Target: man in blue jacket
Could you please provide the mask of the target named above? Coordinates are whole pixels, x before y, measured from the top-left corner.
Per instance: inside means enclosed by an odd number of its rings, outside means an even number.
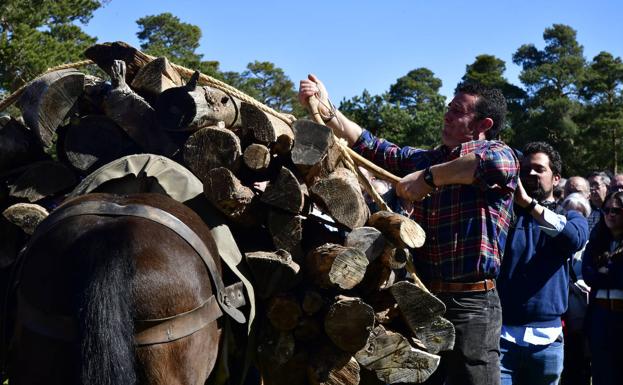
[[[569,211],[565,216],[554,200],[553,191],[560,178],[562,166],[560,156],[548,143],[534,142],[526,145],[521,163],[521,181],[515,194],[515,216],[510,229],[498,281],[499,293],[502,305],[503,323],[500,343],[501,359],[501,384],[557,384],[563,367],[563,346],[561,317],[566,310],[568,301],[569,259],[584,246],[588,237],[587,221],[579,212]]]

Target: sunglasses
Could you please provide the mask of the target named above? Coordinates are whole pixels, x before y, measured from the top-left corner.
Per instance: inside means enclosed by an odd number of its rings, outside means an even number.
[[[623,208],[619,207],[610,207],[608,208],[604,208],[603,211],[605,215],[613,214],[615,215],[619,215],[623,213]]]

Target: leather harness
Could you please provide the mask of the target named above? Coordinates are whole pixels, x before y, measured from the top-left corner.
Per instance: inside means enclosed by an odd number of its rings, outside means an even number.
[[[207,247],[195,232],[183,222],[171,214],[161,209],[143,204],[133,204],[121,205],[113,202],[101,201],[86,201],[70,207],[54,212],[40,224],[35,234],[30,240],[28,246],[32,245],[39,238],[67,218],[85,215],[132,216],[147,219],[167,227],[184,239],[199,255],[207,268],[216,289],[216,295],[212,295],[195,309],[166,318],[146,320],[135,320],[135,345],[149,345],[170,342],[190,335],[205,327],[225,313],[241,324],[245,322],[245,315],[236,308],[246,304],[242,282],[225,287],[212,255]],[[18,289],[17,298],[19,319],[26,327],[38,333],[53,338],[69,341],[76,339],[78,329],[75,321],[72,317],[46,314],[29,303]]]

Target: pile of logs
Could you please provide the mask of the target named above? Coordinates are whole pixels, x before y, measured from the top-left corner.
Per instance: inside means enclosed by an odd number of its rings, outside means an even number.
[[[50,72],[31,82],[17,103],[23,117],[0,117],[0,205],[5,214],[0,226],[4,241],[0,253],[0,264],[13,258],[26,236],[18,234],[13,223],[18,223],[30,234],[40,220],[93,171],[121,157],[139,153],[161,154],[187,167],[204,185],[203,205],[220,213],[234,233],[238,246],[244,254],[258,300],[256,360],[265,384],[342,384],[422,382],[438,367],[440,351],[453,348],[454,328],[443,316],[445,305],[403,272],[412,249],[422,246],[425,235],[416,223],[397,214],[380,211],[371,215],[355,175],[343,166],[335,140],[329,128],[304,119],[291,124],[219,89],[198,84],[198,73],[185,80],[165,58],[153,59],[124,43],[94,45],[84,53],[111,77],[109,81],[71,69]],[[122,181],[110,189],[127,193]]]

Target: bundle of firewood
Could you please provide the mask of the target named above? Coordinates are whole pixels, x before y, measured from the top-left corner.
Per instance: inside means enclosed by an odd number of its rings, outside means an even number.
[[[304,119],[290,123],[224,91],[199,84],[198,73],[185,80],[165,58],[152,59],[126,44],[114,43],[93,46],[84,53],[111,77],[109,81],[70,68],[48,73],[31,82],[17,102],[22,118],[0,118],[0,176],[5,186],[0,192],[1,210],[17,202],[23,203],[6,210],[4,216],[31,232],[45,213],[41,206],[52,209],[79,183],[95,170],[120,157],[143,152],[166,156],[187,167],[203,184],[205,205],[221,214],[234,233],[238,246],[244,253],[258,299],[257,360],[265,384],[336,384],[422,382],[435,370],[439,362],[438,352],[454,346],[454,328],[443,317],[444,305],[403,271],[412,250],[423,244],[425,235],[416,223],[400,215],[381,211],[371,215],[355,175],[344,167],[334,137],[328,128]],[[12,224],[2,218],[0,229],[13,242],[3,242],[1,262],[16,253],[23,238],[16,235]],[[122,176],[105,191],[128,192],[144,191],[147,180],[129,182]]]

